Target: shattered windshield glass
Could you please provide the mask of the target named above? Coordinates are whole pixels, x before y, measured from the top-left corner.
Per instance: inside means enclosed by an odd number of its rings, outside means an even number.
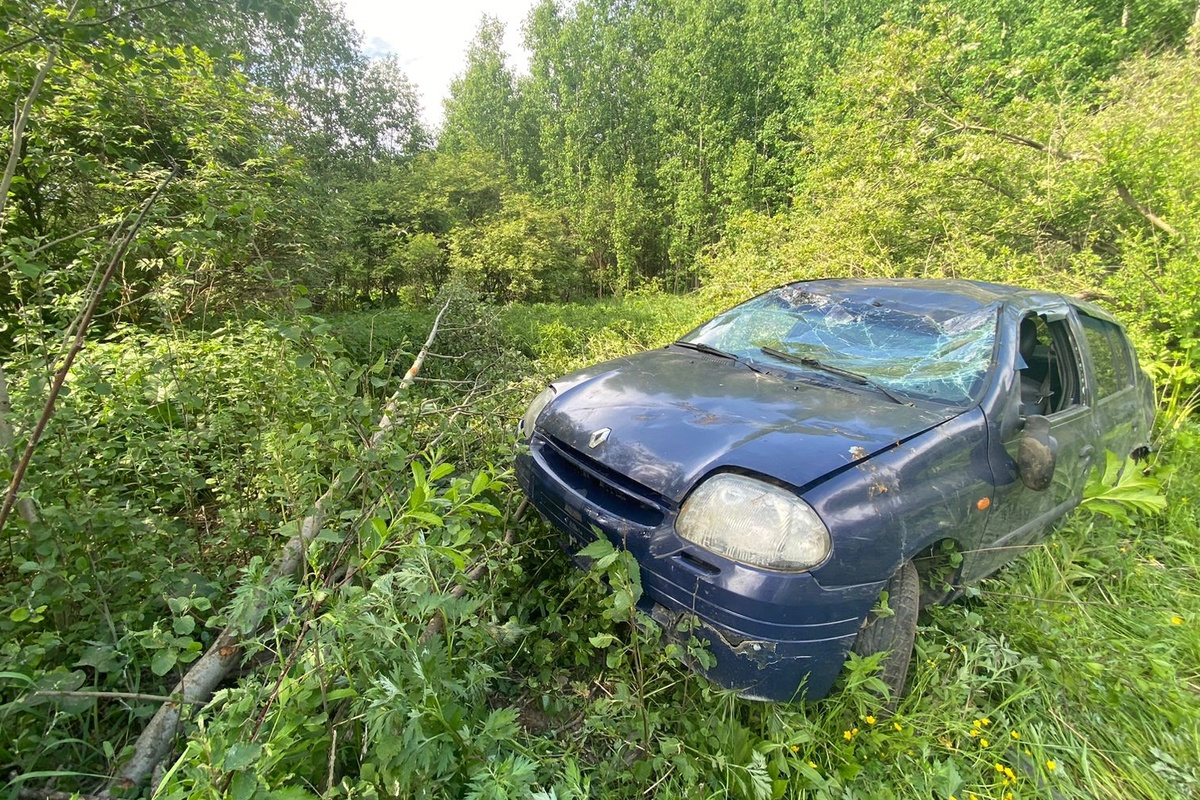
[[[892,391],[914,398],[961,406],[970,404],[981,388],[991,363],[998,308],[995,304],[966,313],[902,307],[903,303],[818,294],[798,286],[778,288],[721,314],[685,337],[684,341],[706,344],[748,360],[794,372],[805,368],[794,363],[799,359],[813,359],[819,364],[857,374]],[[792,358],[786,360],[762,351],[774,349]]]

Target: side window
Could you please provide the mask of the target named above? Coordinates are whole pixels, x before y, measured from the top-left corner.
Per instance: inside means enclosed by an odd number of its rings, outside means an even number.
[[[1124,333],[1115,326],[1109,325],[1108,330],[1110,340],[1113,346],[1115,369],[1119,389],[1134,384],[1134,363],[1128,341]]]
[[[1121,332],[1111,323],[1081,314],[1079,318],[1085,332],[1095,372],[1098,399],[1102,399],[1130,385],[1131,370],[1128,353]]]
[[[1073,407],[1081,402],[1081,384],[1079,368],[1079,352],[1069,327],[1064,319],[1048,319],[1044,316],[1031,314],[1021,321],[1019,335],[1019,380],[1021,396],[1021,412],[1023,416],[1055,414]]]

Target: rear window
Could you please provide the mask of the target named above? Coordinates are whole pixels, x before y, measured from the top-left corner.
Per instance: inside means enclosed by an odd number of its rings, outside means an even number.
[[[1098,399],[1102,399],[1131,385],[1132,368],[1128,351],[1123,334],[1115,324],[1080,313],[1080,320],[1085,332],[1095,372],[1096,386]]]

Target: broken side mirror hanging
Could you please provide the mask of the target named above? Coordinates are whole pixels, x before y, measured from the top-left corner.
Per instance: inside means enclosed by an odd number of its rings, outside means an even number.
[[[1017,459],[1018,472],[1024,485],[1033,491],[1043,491],[1051,485],[1055,471],[1057,451],[1057,442],[1050,434],[1050,424],[1048,419],[1041,415],[1034,415],[1027,418],[1018,446]]]

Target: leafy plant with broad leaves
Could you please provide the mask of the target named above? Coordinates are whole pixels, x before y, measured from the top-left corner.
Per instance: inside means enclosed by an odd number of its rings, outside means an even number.
[[[1105,464],[1093,469],[1084,488],[1081,507],[1106,516],[1126,525],[1133,524],[1133,513],[1158,514],[1166,508],[1167,500],[1157,479],[1147,475],[1139,464],[1132,459],[1123,460],[1110,451],[1106,451]]]

